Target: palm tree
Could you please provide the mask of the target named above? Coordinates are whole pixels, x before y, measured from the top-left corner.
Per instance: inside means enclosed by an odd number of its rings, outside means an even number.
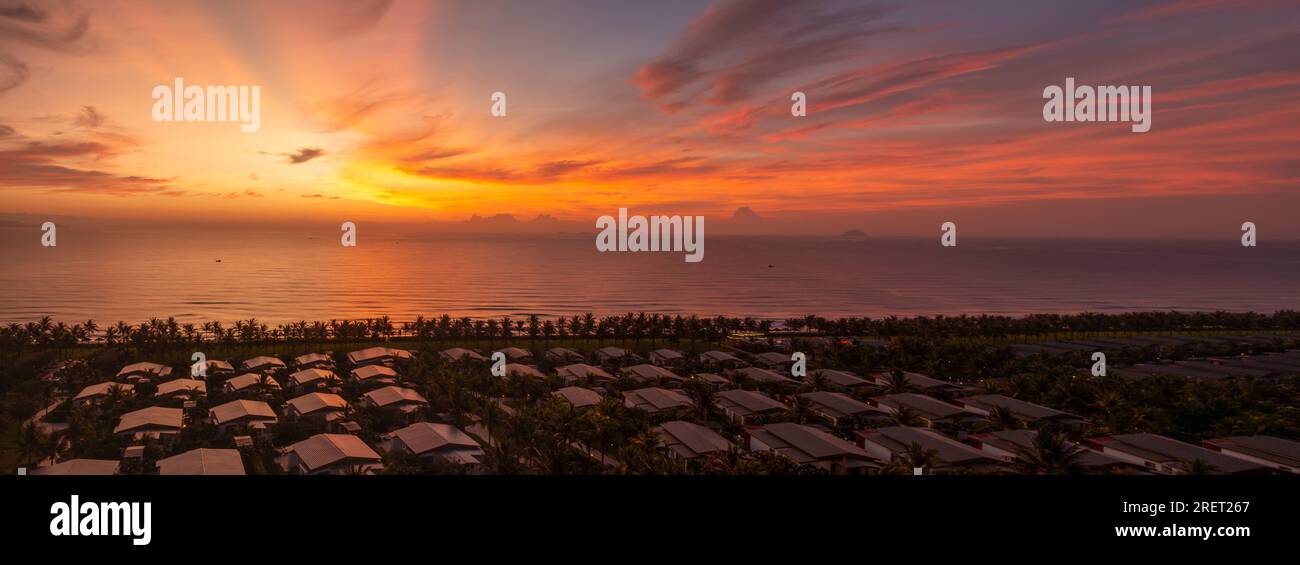
[[[1030,447],[1017,447],[1015,465],[1022,474],[1033,475],[1051,475],[1078,474],[1083,473],[1082,458],[1086,450],[1076,444],[1066,441],[1063,434],[1055,430],[1045,429],[1036,433]]]
[[[914,391],[915,387],[911,383],[909,377],[901,370],[896,368],[891,370],[884,386],[884,392],[887,394],[900,394]]]
[[[1015,413],[1006,406],[995,406],[990,410],[987,418],[993,425],[994,429],[1001,430],[1011,430],[1020,429],[1024,427],[1023,423]]]
[[[889,417],[890,423],[897,426],[920,426],[924,425],[924,420],[911,406],[899,405]]]
[[[18,441],[19,453],[22,461],[28,463],[36,463],[41,454],[46,451],[46,444],[49,440],[42,432],[41,434],[34,421],[23,426],[18,437]]]
[[[917,468],[923,468],[931,467],[940,462],[937,450],[924,448],[920,443],[912,442],[905,450],[895,453],[890,463],[881,471],[890,474],[913,474]]]

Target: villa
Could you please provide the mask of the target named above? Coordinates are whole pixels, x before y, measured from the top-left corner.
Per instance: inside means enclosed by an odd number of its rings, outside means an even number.
[[[590,379],[610,381],[617,380],[615,377],[601,368],[586,364],[578,363],[557,368],[557,374],[564,379],[566,383],[572,383],[578,381],[586,381]]]
[[[206,395],[206,385],[203,380],[186,378],[178,378],[158,385],[154,397],[160,399],[180,399],[180,398],[192,400],[201,395]]]
[[[243,370],[247,373],[270,373],[285,369],[286,367],[285,363],[277,357],[269,356],[259,356],[247,360],[243,362]]]
[[[744,362],[739,358],[729,353],[716,350],[712,350],[699,354],[699,363],[724,369],[733,369],[744,365]]]
[[[373,364],[382,364],[391,365],[400,360],[408,360],[412,358],[411,352],[406,350],[386,347],[374,347],[347,353],[348,362],[355,367]]]
[[[593,390],[581,387],[573,386],[567,386],[559,389],[551,393],[553,397],[560,399],[575,408],[586,408],[599,405],[603,399],[602,395]]]
[[[1014,463],[1019,459],[1022,452],[1032,452],[1034,439],[1039,432],[1028,429],[1018,429],[976,434],[967,439],[971,445],[992,457],[1002,460],[1008,463]],[[1078,459],[1079,464],[1087,473],[1140,473],[1146,471],[1143,466],[1080,446],[1082,450]]]
[[[1208,470],[1214,474],[1257,474],[1268,473],[1272,466],[1242,459],[1159,435],[1147,433],[1138,433],[1087,439],[1089,447],[1115,458],[1141,465],[1153,472],[1161,474],[1186,474],[1196,461],[1209,465]]]
[[[418,412],[428,406],[428,401],[416,391],[411,389],[390,385],[365,393],[363,402],[369,406],[396,411],[405,416],[408,422],[414,418],[418,418]]]
[[[455,362],[466,360],[477,362],[485,362],[488,360],[483,355],[471,350],[457,347],[440,351],[439,356],[446,361]]]
[[[72,399],[73,406],[98,406],[111,396],[112,390],[116,387],[124,398],[134,393],[134,385],[127,383],[119,383],[111,381],[104,382],[87,386]]]
[[[222,433],[239,430],[243,425],[256,430],[264,430],[267,425],[276,423],[278,419],[270,405],[262,401],[240,399],[225,403],[210,409],[209,414],[209,420]]]
[[[903,372],[908,387],[925,394],[940,397],[950,397],[961,394],[966,391],[965,387],[946,381],[933,378],[923,374],[912,372]],[[891,372],[878,372],[870,375],[871,380],[877,387],[885,387],[890,382]]]
[[[285,415],[292,418],[312,418],[324,422],[329,422],[343,418],[349,406],[346,400],[336,394],[313,392],[286,401],[284,408]]]
[[[795,362],[790,355],[778,352],[764,352],[755,355],[756,364],[770,370],[784,372],[788,372]]]
[[[172,367],[150,362],[140,362],[125,366],[116,375],[116,380],[124,380],[130,382],[138,382],[146,380],[162,379],[168,377],[172,372]]]
[[[437,458],[450,462],[475,467],[481,465],[484,455],[482,447],[475,439],[456,427],[446,424],[418,422],[392,432],[389,436],[388,450],[404,450],[422,458]]]
[[[247,373],[227,380],[223,385],[224,391],[228,394],[243,396],[264,392],[274,389],[278,390],[282,387],[276,380],[268,375],[253,373]]]
[[[687,421],[676,420],[666,422],[655,428],[663,447],[672,458],[686,462],[700,462],[715,454],[726,454],[734,445],[711,428]]]
[[[300,370],[316,368],[321,369],[332,369],[334,365],[333,359],[328,355],[320,353],[309,353],[296,357],[293,361],[294,367]]]
[[[596,350],[594,353],[596,361],[603,364],[617,363],[621,362],[630,356],[629,352],[623,348],[613,347],[605,347]]]
[[[337,377],[334,373],[328,370],[320,368],[306,368],[291,374],[288,378],[288,383],[291,389],[302,391],[318,389],[336,381]]]
[[[219,377],[231,375],[235,374],[235,369],[230,362],[219,360],[210,360],[205,362],[204,371],[204,376],[212,376]]]
[[[794,389],[798,384],[798,382],[782,374],[766,369],[755,367],[745,367],[747,368],[736,369],[731,372],[731,376],[739,382],[750,382],[762,385],[769,385],[776,386],[783,389]]]
[[[580,353],[572,349],[561,347],[554,347],[546,351],[544,356],[546,360],[556,364],[563,363],[581,362],[586,358]]]
[[[157,465],[160,475],[245,475],[245,468],[239,451],[235,449],[220,449],[198,448],[173,456],[157,460]]]
[[[685,358],[682,352],[676,350],[664,348],[652,351],[649,356],[650,361],[653,365],[662,366],[679,366],[685,363]]]
[[[652,414],[657,414],[672,411],[689,409],[694,407],[694,402],[682,392],[655,387],[650,387],[622,392],[626,408],[639,410]]]
[[[869,420],[884,420],[889,418],[888,413],[851,397],[844,393],[824,391],[815,391],[797,395],[805,399],[811,412],[834,427],[846,423],[859,423]]]
[[[73,459],[32,470],[30,474],[35,475],[75,475],[79,476],[94,475],[115,475],[120,467],[119,461],[113,460],[85,459]]]
[[[1270,466],[1280,471],[1293,474],[1300,474],[1300,442],[1269,436],[1238,436],[1203,441],[1203,446],[1226,455],[1254,463]]]
[[[114,434],[130,437],[137,440],[147,437],[156,438],[164,442],[170,442],[178,436],[183,426],[183,411],[178,408],[170,408],[153,406],[123,414],[118,424],[114,429]]]
[[[824,380],[833,387],[839,390],[853,392],[861,389],[876,388],[873,383],[851,372],[845,371],[826,369],[820,369],[809,373],[810,377],[805,380],[812,381],[811,376],[815,376]]]
[[[745,442],[751,451],[772,451],[800,465],[810,465],[833,474],[861,474],[880,467],[880,461],[862,449],[840,438],[814,427],[793,423],[772,423],[761,426],[747,427],[744,431]]]
[[[963,407],[982,416],[988,416],[996,409],[1000,408],[1010,411],[1018,419],[1034,427],[1047,423],[1069,428],[1075,428],[1084,426],[1088,424],[1087,420],[1078,416],[1036,404],[997,394],[990,394],[957,398],[952,401],[956,405]]]
[[[960,469],[978,472],[997,472],[1007,470],[1002,460],[993,457],[969,445],[949,438],[931,429],[913,427],[891,426],[856,432],[857,442],[859,446],[874,457],[881,460],[889,460],[907,453],[913,444],[919,445],[923,450],[932,452],[936,461],[931,468],[925,470],[925,474],[944,474]]]
[[[691,376],[691,379],[697,380],[706,384],[716,390],[730,387],[732,384],[731,380],[721,375],[713,373],[697,373]]]
[[[372,364],[358,367],[350,371],[349,375],[352,381],[367,386],[389,385],[396,384],[399,377],[398,373],[393,369],[387,366],[379,364]]]
[[[534,357],[531,351],[516,347],[506,347],[499,350],[498,351],[504,354],[509,362],[522,363],[526,364],[532,362]]]
[[[732,421],[738,424],[759,423],[773,416],[787,413],[789,409],[786,405],[761,392],[738,389],[717,392],[714,396],[714,404],[720,411]]]
[[[285,471],[296,472],[302,474],[374,474],[383,469],[382,457],[355,435],[341,434],[319,434],[293,444],[285,448],[281,464]]]
[[[938,399],[923,395],[911,393],[901,393],[871,398],[868,402],[891,413],[895,413],[904,407],[909,408],[925,421],[927,426],[931,427],[941,424],[954,424],[963,422],[979,420],[984,418],[979,414],[956,405]]]
[[[542,380],[546,380],[546,375],[536,368],[530,365],[526,365],[517,363],[507,363],[504,367],[507,376],[512,378],[517,377],[521,377]]]
[[[649,364],[639,364],[625,367],[620,370],[620,374],[634,382],[640,384],[655,383],[653,382],[680,384],[687,379],[661,366]]]

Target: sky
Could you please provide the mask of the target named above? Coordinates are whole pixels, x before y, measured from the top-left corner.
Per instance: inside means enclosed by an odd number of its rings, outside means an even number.
[[[223,222],[262,225],[363,221],[420,226],[495,225],[510,229],[594,228],[595,219],[627,206],[633,213],[703,215],[723,231],[825,235],[858,228],[870,235],[938,235],[940,222],[956,221],[965,236],[1238,238],[1242,221],[1256,222],[1261,237],[1300,238],[1300,95],[1300,5],[1290,0],[887,2],[821,0],[417,2],[371,0],[336,2],[0,0],[0,213],[138,222]],[[1127,123],[1045,122],[1043,90],[1068,78],[1084,85],[1139,85],[1152,87],[1152,128],[1135,134]],[[254,85],[260,88],[260,129],[245,134],[237,123],[154,121],[152,91],[181,77],[188,85]],[[807,116],[791,116],[791,94],[807,96]],[[506,95],[506,116],[491,115],[495,92]]]

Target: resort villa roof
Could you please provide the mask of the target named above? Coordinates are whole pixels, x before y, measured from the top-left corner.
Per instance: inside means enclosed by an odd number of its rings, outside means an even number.
[[[332,364],[332,359],[330,356],[320,353],[309,353],[293,358],[294,366],[301,368],[311,365]]]
[[[966,389],[960,385],[928,376],[920,373],[910,372],[903,372],[907,383],[911,387],[927,394],[953,395],[963,393]],[[891,376],[890,372],[880,372],[869,375],[876,385],[881,386],[888,384]]]
[[[1207,440],[1202,443],[1208,448],[1233,457],[1269,466],[1290,473],[1300,473],[1300,442],[1269,436],[1237,436],[1224,438]]]
[[[402,349],[386,347],[373,347],[351,352],[347,354],[347,358],[350,364],[354,365],[388,362],[399,359],[410,359],[412,356],[411,352]]]
[[[310,415],[322,411],[346,410],[348,406],[348,402],[337,394],[313,392],[286,401],[286,405],[290,407],[300,416]]]
[[[581,387],[573,386],[560,388],[550,394],[555,397],[560,399],[576,408],[581,408],[598,405],[600,404],[603,398],[600,394],[593,390]]]
[[[330,371],[318,368],[308,368],[292,373],[289,377],[289,383],[294,386],[304,386],[310,384],[321,382],[329,382],[336,379],[336,375]]]
[[[246,373],[227,380],[224,385],[232,391],[240,391],[261,384],[265,376],[265,386],[275,389],[281,388],[280,384],[273,378],[257,373]]]
[[[356,436],[345,434],[319,434],[288,446],[286,450],[296,455],[308,472],[311,472],[349,460],[378,463],[382,457]]]
[[[713,373],[705,373],[697,373],[692,375],[693,378],[715,386],[722,386],[732,384],[729,378]]]
[[[685,381],[685,378],[669,370],[659,366],[650,364],[639,364],[622,368],[620,372],[623,375],[637,382],[648,382],[658,380],[681,382]]]
[[[81,459],[72,459],[48,466],[35,469],[31,471],[31,475],[114,475],[118,471],[119,462],[115,460]]]
[[[198,448],[173,456],[158,460],[157,465],[160,475],[245,475],[245,468],[239,451],[235,449],[220,449]]]
[[[771,450],[799,464],[813,464],[819,462],[835,462],[845,468],[878,467],[878,461],[862,449],[840,438],[813,427],[794,423],[783,422],[746,428],[751,450]]]
[[[959,421],[981,419],[982,416],[974,412],[947,402],[924,395],[912,393],[902,393],[871,398],[872,403],[878,406],[884,407],[894,412],[905,406],[930,422],[955,422]]]
[[[499,350],[498,351],[504,354],[508,360],[514,361],[531,359],[533,356],[532,352],[518,347],[506,347]]]
[[[231,363],[221,360],[210,360],[205,362],[205,371],[210,374],[221,373],[233,373],[235,370]]]
[[[1021,420],[1030,424],[1037,424],[1043,422],[1051,422],[1068,426],[1082,424],[1087,422],[1084,418],[1047,407],[998,394],[987,394],[954,399],[954,403],[987,417],[995,408],[1003,408],[1008,410]]]
[[[114,433],[161,431],[178,431],[182,428],[183,412],[180,408],[170,408],[153,406],[123,414],[118,425],[114,428]]]
[[[811,373],[823,378],[832,385],[843,388],[853,388],[863,386],[871,385],[872,383],[854,373],[846,371],[826,369],[821,369]]]
[[[650,359],[654,362],[670,363],[684,360],[685,358],[682,352],[672,349],[662,348],[654,350],[650,354]]]
[[[134,385],[127,383],[119,383],[110,381],[90,385],[82,389],[73,399],[75,401],[85,400],[104,396],[108,395],[110,390],[114,387],[120,387],[124,393],[130,393],[134,390]]]
[[[412,389],[389,385],[369,392],[364,395],[374,406],[381,407],[407,405],[418,404],[427,406],[428,402],[421,394]]]
[[[793,364],[793,360],[789,354],[769,351],[756,354],[755,358],[759,363],[769,367],[780,367]]]
[[[464,348],[457,347],[440,351],[439,355],[446,360],[455,362],[467,359],[474,361],[486,361],[487,359],[482,355],[474,351]]]
[[[712,350],[701,353],[699,356],[701,362],[708,363],[730,363],[735,364],[742,363],[741,359],[729,353],[717,350]]]
[[[534,366],[516,363],[507,363],[504,367],[507,376],[512,377],[524,377],[544,380],[547,376]]]
[[[883,461],[890,459],[895,455],[908,451],[913,443],[918,444],[925,450],[934,452],[941,464],[935,467],[1001,467],[1003,462],[969,445],[949,438],[933,430],[915,427],[891,426],[856,432],[860,447]]]
[[[1038,432],[1031,429],[1018,429],[1016,430],[1005,430],[972,435],[969,440],[976,448],[1002,458],[1008,461],[1014,461],[1022,450],[1032,450],[1034,440]],[[1124,461],[1091,449],[1081,448],[1079,462],[1082,466],[1092,469],[1126,467],[1142,470],[1143,466],[1128,461]]]
[[[584,357],[582,354],[572,349],[561,347],[549,348],[545,353],[545,357],[554,362],[582,361]]]
[[[877,408],[853,398],[844,393],[824,391],[815,391],[797,395],[810,403],[812,409],[826,417],[837,420],[841,418],[852,417],[874,417],[883,418],[888,417],[886,413]]]
[[[249,371],[253,372],[260,371],[281,369],[286,367],[285,363],[277,357],[269,356],[259,356],[244,361],[242,365],[245,371]]]
[[[238,422],[242,420],[269,420],[273,421],[278,418],[270,405],[262,401],[240,399],[225,403],[210,409],[210,417],[215,425],[221,425]]]
[[[731,443],[712,429],[692,422],[678,420],[667,422],[655,428],[663,446],[678,457],[688,460],[692,460],[708,456],[715,453],[725,453],[732,447]]]
[[[478,463],[483,454],[481,446],[475,439],[456,427],[447,424],[423,422],[418,422],[392,432],[391,437],[399,440],[404,447],[416,455],[424,455],[435,453],[452,456],[458,463]]]
[[[156,397],[162,397],[181,394],[206,394],[206,385],[204,381],[199,379],[183,378],[178,378],[158,385],[155,394]]]
[[[650,387],[626,391],[622,393],[625,405],[629,408],[638,409],[651,413],[682,408],[689,408],[694,406],[693,401],[681,392],[655,387]]]
[[[771,370],[755,367],[749,367],[734,370],[732,374],[750,382],[766,384],[797,384],[797,381]]]
[[[1155,434],[1145,433],[1138,433],[1087,439],[1088,444],[1103,453],[1135,462],[1165,473],[1181,474],[1186,471],[1186,465],[1192,461],[1199,460],[1214,467],[1217,473],[1226,474],[1255,473],[1267,471],[1270,467]]]
[[[138,362],[124,367],[117,373],[116,377],[120,379],[136,376],[152,377],[167,377],[172,371],[171,367],[151,362]]]
[[[714,402],[717,407],[730,415],[743,417],[789,411],[786,405],[761,392],[738,389],[717,392],[714,396]]]
[[[390,381],[395,381],[399,375],[394,369],[383,365],[366,365],[350,370],[350,376],[355,380],[361,382],[377,379],[382,380],[386,379]]]
[[[557,370],[558,375],[567,379],[584,379],[593,378],[607,380],[615,380],[615,377],[599,367],[581,363],[559,367]]]

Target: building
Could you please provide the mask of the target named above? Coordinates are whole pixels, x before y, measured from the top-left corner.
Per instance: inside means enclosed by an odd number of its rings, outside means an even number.
[[[174,440],[183,427],[183,411],[179,408],[172,408],[152,406],[123,414],[118,424],[114,429],[114,434],[121,436],[128,436],[137,440],[149,437],[155,438],[165,443]]]
[[[731,380],[721,375],[713,373],[696,373],[690,377],[704,383],[717,390],[728,388],[732,385]]]
[[[119,468],[119,462],[115,460],[81,459],[73,459],[32,470],[31,475],[115,475]]]
[[[712,350],[699,354],[699,362],[704,365],[724,369],[734,369],[744,365],[743,360],[729,353],[716,350]]]
[[[456,347],[444,350],[439,352],[439,355],[443,360],[451,362],[459,362],[465,360],[477,362],[486,362],[487,358],[476,352],[468,349]]]
[[[800,465],[809,465],[833,474],[862,474],[880,467],[880,462],[862,449],[842,439],[814,427],[795,423],[771,423],[760,426],[746,427],[744,433],[746,444],[751,451],[771,451],[783,456]]]
[[[1225,438],[1207,440],[1202,443],[1207,448],[1238,459],[1272,467],[1280,471],[1293,474],[1300,474],[1300,442],[1269,436],[1237,436]]]
[[[235,449],[220,449],[198,448],[173,456],[158,460],[157,465],[160,475],[245,475],[245,468],[239,451]]]
[[[732,421],[739,424],[748,424],[761,423],[774,416],[786,414],[789,410],[786,405],[761,392],[738,389],[717,392],[714,396],[714,403],[717,408]]]
[[[285,363],[277,357],[269,356],[259,356],[244,361],[242,365],[244,372],[249,373],[271,373],[286,369]]]
[[[412,356],[411,352],[401,349],[386,347],[373,347],[351,352],[347,354],[348,362],[355,367],[364,365],[379,364],[392,365],[401,360],[409,360]]]
[[[930,427],[941,424],[956,424],[984,419],[981,415],[945,401],[919,394],[911,393],[902,393],[871,398],[869,403],[891,413],[895,413],[904,407],[909,408],[925,421],[926,425]]]
[[[150,362],[140,362],[125,366],[116,374],[116,380],[132,382],[140,382],[146,380],[159,380],[164,379],[171,375],[172,371],[172,367]]]
[[[556,347],[546,350],[544,358],[554,364],[581,362],[586,358],[580,353],[572,349],[560,347]]]
[[[507,376],[513,378],[517,377],[544,380],[546,379],[546,375],[533,366],[515,363],[507,363],[504,367]]]
[[[655,387],[649,387],[622,392],[625,406],[631,409],[640,410],[652,414],[657,414],[679,410],[688,410],[694,407],[694,402],[682,392]]]
[[[334,368],[334,363],[332,358],[328,355],[320,353],[309,353],[294,358],[294,367],[300,370],[313,368],[330,370]]]
[[[315,390],[328,386],[338,380],[337,377],[332,371],[317,367],[313,367],[300,370],[291,374],[288,378],[288,383],[291,388],[298,391]]]
[[[270,405],[263,401],[239,399],[209,409],[209,419],[222,433],[236,431],[245,426],[255,430],[265,430],[267,426],[275,423],[279,420]]]
[[[1022,452],[1034,450],[1033,442],[1038,432],[1030,429],[1018,429],[976,434],[967,439],[971,445],[992,457],[1013,464],[1019,459]],[[1078,461],[1085,472],[1098,474],[1109,473],[1124,473],[1145,472],[1143,466],[1107,455],[1082,446],[1077,446],[1081,449]]]
[[[983,416],[988,416],[996,409],[1000,408],[1010,411],[1018,419],[1031,426],[1037,426],[1048,423],[1069,428],[1077,428],[1087,425],[1087,420],[1078,416],[1036,404],[997,394],[987,394],[954,399],[953,403]]]
[[[435,458],[454,463],[475,467],[480,466],[485,455],[482,447],[475,439],[456,427],[447,424],[418,422],[394,431],[389,436],[389,450],[404,450],[422,458]]]
[[[509,362],[528,364],[533,362],[534,357],[531,351],[516,347],[506,347],[499,350],[498,351],[504,354]]]
[[[688,421],[677,420],[666,422],[655,428],[663,447],[671,458],[690,463],[698,463],[713,455],[726,453],[733,447],[732,443],[710,428]]]
[[[336,394],[313,392],[286,401],[284,409],[286,417],[297,418],[310,418],[325,422],[330,422],[344,418],[349,407],[347,401]]]
[[[908,387],[918,392],[933,396],[946,398],[963,394],[967,388],[950,382],[930,377],[921,373],[909,372],[903,372]],[[870,380],[877,386],[882,388],[888,385],[891,379],[891,372],[879,372],[870,374]]]
[[[113,395],[116,387],[117,394],[124,398],[134,393],[134,385],[127,383],[119,383],[111,381],[104,382],[87,386],[73,398],[72,402],[74,406],[98,406]]]
[[[204,363],[204,372],[203,376],[210,376],[219,378],[235,374],[235,369],[230,362],[219,360],[209,360]]]
[[[914,443],[927,452],[931,452],[935,460],[931,468],[925,470],[925,474],[944,474],[962,470],[988,473],[1008,470],[1003,460],[991,456],[969,445],[949,438],[931,429],[914,427],[892,426],[856,432],[857,442],[860,447],[875,458],[882,460],[891,460],[897,456],[903,456],[911,450]]]
[[[621,363],[629,357],[630,353],[626,349],[615,347],[606,347],[595,350],[594,354],[596,361],[602,364],[616,364]]]
[[[824,380],[832,389],[851,392],[863,389],[873,389],[877,388],[872,382],[852,372],[827,369],[820,369],[809,373],[810,377],[806,380],[812,381],[814,377]]]
[[[676,350],[663,348],[652,351],[649,355],[650,361],[653,365],[660,366],[681,366],[685,361],[685,357],[682,352]]]
[[[356,436],[344,434],[319,434],[288,446],[284,451],[285,455],[281,462],[282,467],[287,471],[303,474],[333,474],[337,475],[358,474],[374,474],[383,469],[381,456]]]
[[[228,394],[243,396],[253,395],[280,389],[280,384],[272,376],[256,373],[247,373],[242,375],[228,379],[223,386],[224,391]]]
[[[368,386],[391,385],[397,383],[399,376],[394,369],[382,364],[371,364],[361,366],[351,370],[349,374],[350,378],[353,382]]]
[[[602,369],[588,364],[578,363],[557,368],[557,374],[564,379],[565,383],[584,382],[592,380],[612,381],[617,379],[614,376]]]
[[[765,352],[754,355],[756,364],[770,370],[782,372],[788,372],[794,363],[791,355],[778,352]]]
[[[890,416],[885,411],[855,399],[843,393],[826,391],[814,391],[797,395],[806,401],[810,412],[834,427],[844,424],[854,424],[874,420],[885,420]]]
[[[638,384],[661,383],[681,384],[687,379],[661,366],[650,364],[639,364],[625,367],[620,370],[620,374],[624,377]]]
[[[798,382],[780,373],[767,369],[755,367],[745,367],[747,368],[736,369],[731,372],[732,379],[742,383],[747,382],[772,386],[784,389],[794,389],[798,384]]]
[[[1089,447],[1104,454],[1140,465],[1153,472],[1161,474],[1187,474],[1190,468],[1202,464],[1211,466],[1205,470],[1214,474],[1255,474],[1268,473],[1272,467],[1242,459],[1159,435],[1147,433],[1139,433],[1093,438],[1086,440]]]
[[[187,378],[179,378],[168,381],[157,386],[154,397],[160,399],[194,399],[202,395],[206,395],[206,384],[203,380]]]
[[[550,394],[555,397],[565,402],[575,408],[586,408],[599,405],[603,399],[602,395],[593,390],[581,387],[573,386],[568,386],[555,391]]]
[[[365,393],[363,401],[370,406],[385,409],[394,410],[406,416],[409,421],[417,417],[420,410],[428,407],[428,402],[424,397],[414,390],[396,386],[387,386]]]

